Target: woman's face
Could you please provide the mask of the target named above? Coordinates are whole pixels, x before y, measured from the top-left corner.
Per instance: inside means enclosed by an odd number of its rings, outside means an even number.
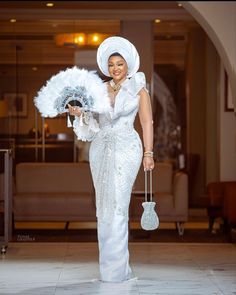
[[[108,61],[108,68],[110,76],[114,79],[113,80],[118,82],[122,80],[127,77],[128,69],[128,67],[126,61],[120,56],[111,56]]]

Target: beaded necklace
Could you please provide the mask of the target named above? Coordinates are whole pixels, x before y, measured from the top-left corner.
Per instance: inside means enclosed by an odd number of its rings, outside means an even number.
[[[121,88],[121,84],[117,83],[116,85],[112,79],[110,82],[110,86],[111,86],[114,92],[119,91]]]

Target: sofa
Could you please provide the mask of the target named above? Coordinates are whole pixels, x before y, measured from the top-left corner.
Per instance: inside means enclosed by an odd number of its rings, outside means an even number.
[[[15,184],[15,188],[13,196],[14,216],[15,221],[96,221],[95,193],[88,161],[77,163],[20,163],[16,165]],[[156,208],[159,216],[160,222],[176,222],[179,234],[183,234],[183,223],[188,219],[188,192],[187,175],[182,172],[177,172],[173,171],[172,165],[167,163],[157,163],[153,173],[153,197],[157,204]],[[143,210],[142,203],[144,200],[144,173],[142,165],[133,188],[130,207],[130,221],[135,221],[140,222],[140,218]]]
[[[89,164],[80,162],[82,163],[20,163],[16,165],[15,186],[15,192],[13,195],[14,221],[96,221],[95,199],[95,195]]]
[[[235,227],[236,225],[236,181],[228,184],[225,190],[224,199],[224,215],[229,225]]]

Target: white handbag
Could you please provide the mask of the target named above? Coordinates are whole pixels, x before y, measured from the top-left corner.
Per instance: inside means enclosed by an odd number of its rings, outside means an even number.
[[[158,228],[159,226],[159,219],[157,214],[155,211],[156,202],[153,202],[152,199],[152,170],[148,171],[150,172],[150,201],[147,200],[147,175],[148,173],[146,169],[145,171],[145,202],[142,203],[143,208],[144,210],[141,217],[141,225],[142,229],[147,230],[154,230]]]

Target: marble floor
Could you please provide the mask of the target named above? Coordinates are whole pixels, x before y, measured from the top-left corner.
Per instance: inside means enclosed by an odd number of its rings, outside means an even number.
[[[104,283],[99,281],[98,254],[97,243],[10,243],[5,255],[0,256],[0,295],[10,294],[33,295],[62,295],[109,294],[113,295],[140,294],[151,294],[212,295],[231,295],[236,294],[236,245],[229,243],[220,244],[180,243],[129,243],[130,261],[135,278],[130,281],[122,283]]]

